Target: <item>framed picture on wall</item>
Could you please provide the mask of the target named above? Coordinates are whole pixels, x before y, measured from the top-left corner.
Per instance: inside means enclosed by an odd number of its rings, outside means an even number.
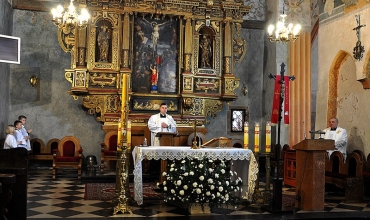
[[[156,93],[169,93],[173,94],[177,92],[178,84],[178,78],[177,74],[178,68],[178,21],[174,19],[168,18],[136,15],[134,23],[134,56],[132,80],[132,92],[147,93],[152,92],[156,89]]]

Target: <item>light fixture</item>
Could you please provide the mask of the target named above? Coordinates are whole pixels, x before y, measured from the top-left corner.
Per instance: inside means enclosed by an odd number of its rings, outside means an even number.
[[[74,0],[70,0],[70,3],[67,10],[64,9],[63,6],[59,5],[51,10],[52,16],[53,14],[53,20],[52,18],[53,23],[59,27],[61,27],[66,28],[70,30],[78,25],[78,26],[82,28],[86,28],[89,17],[90,19],[90,15],[88,12],[86,8],[82,8],[80,14],[78,14],[76,9],[73,3]]]
[[[301,28],[301,25],[297,24],[294,26],[291,22],[287,27],[285,23],[286,14],[284,14],[284,3],[283,8],[283,14],[280,15],[281,19],[281,20],[277,22],[276,26],[276,30],[274,25],[269,25],[268,30],[269,37],[268,37],[271,42],[293,42],[299,37],[299,33]],[[275,33],[274,30],[274,28],[275,29]]]
[[[34,75],[32,75],[29,80],[30,85],[33,87],[35,87],[38,83],[38,78]]]

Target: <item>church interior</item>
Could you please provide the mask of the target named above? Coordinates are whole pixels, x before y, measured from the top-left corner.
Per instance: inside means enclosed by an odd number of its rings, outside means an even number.
[[[7,125],[12,125],[21,114],[27,117],[26,129],[33,129],[29,135],[32,151],[0,149],[0,215],[0,219],[137,219],[141,218],[158,219],[244,219],[281,218],[298,219],[327,218],[353,219],[370,217],[370,144],[370,136],[366,136],[368,116],[366,95],[370,88],[370,37],[370,30],[366,23],[370,15],[370,2],[366,0],[222,0],[195,1],[191,0],[0,0],[0,66],[2,77],[0,81],[0,148],[4,147]],[[166,169],[174,159],[181,161],[185,148],[200,155],[216,155],[214,160],[234,161],[225,164],[239,166],[237,174],[243,174],[243,198],[238,206],[224,206],[214,209],[207,213],[203,206],[196,215],[161,199]],[[174,132],[157,132],[161,145],[155,148],[148,122],[152,115],[158,114],[162,103],[167,104],[167,114],[175,121]],[[326,150],[332,150],[334,141],[326,139],[325,129],[330,128],[329,120],[337,118],[337,126],[346,130],[347,135],[345,155],[338,151],[328,154]],[[6,50],[9,45],[7,40],[17,40],[18,46],[15,56]],[[16,62],[7,59],[19,56]],[[277,30],[268,30],[271,24]],[[295,32],[294,25],[301,27]]]

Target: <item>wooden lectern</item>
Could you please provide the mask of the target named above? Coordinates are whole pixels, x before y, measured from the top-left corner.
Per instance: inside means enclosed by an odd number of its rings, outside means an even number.
[[[156,136],[160,139],[159,140],[160,146],[174,146],[175,144],[175,142],[174,137],[178,134],[174,132],[158,132]],[[162,174],[163,172],[167,172],[167,161],[165,160],[161,160],[161,164],[160,177],[159,176],[160,182],[163,182],[164,180],[164,178]]]
[[[301,210],[308,211],[320,211],[324,210],[325,178],[325,162],[326,150],[334,150],[334,140],[318,139],[305,139],[293,147],[296,151],[296,194],[297,196],[296,207],[300,207]]]

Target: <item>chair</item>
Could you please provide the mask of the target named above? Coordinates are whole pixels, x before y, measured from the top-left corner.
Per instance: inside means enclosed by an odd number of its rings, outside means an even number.
[[[51,154],[53,154],[54,150],[57,149],[58,149],[58,144],[60,140],[56,138],[54,138],[48,141],[46,147],[47,145],[46,149],[50,151]]]
[[[52,172],[54,181],[56,179],[57,169],[64,167],[70,167],[78,170],[78,179],[81,179],[82,161],[82,149],[79,142],[75,137],[71,136],[66,136],[61,139],[58,144],[58,149],[54,150],[53,153],[53,172]]]
[[[32,139],[31,139],[30,143],[32,151],[29,155],[28,153],[28,160],[53,160],[52,152],[49,150],[47,148],[42,140],[38,138],[34,138]]]
[[[117,132],[115,131],[109,131],[105,136],[104,141],[105,142],[101,143],[101,163],[100,170],[101,168],[101,173],[104,173],[105,162],[106,163],[107,169],[112,169],[112,164],[115,170],[115,165],[111,163],[117,161]]]

